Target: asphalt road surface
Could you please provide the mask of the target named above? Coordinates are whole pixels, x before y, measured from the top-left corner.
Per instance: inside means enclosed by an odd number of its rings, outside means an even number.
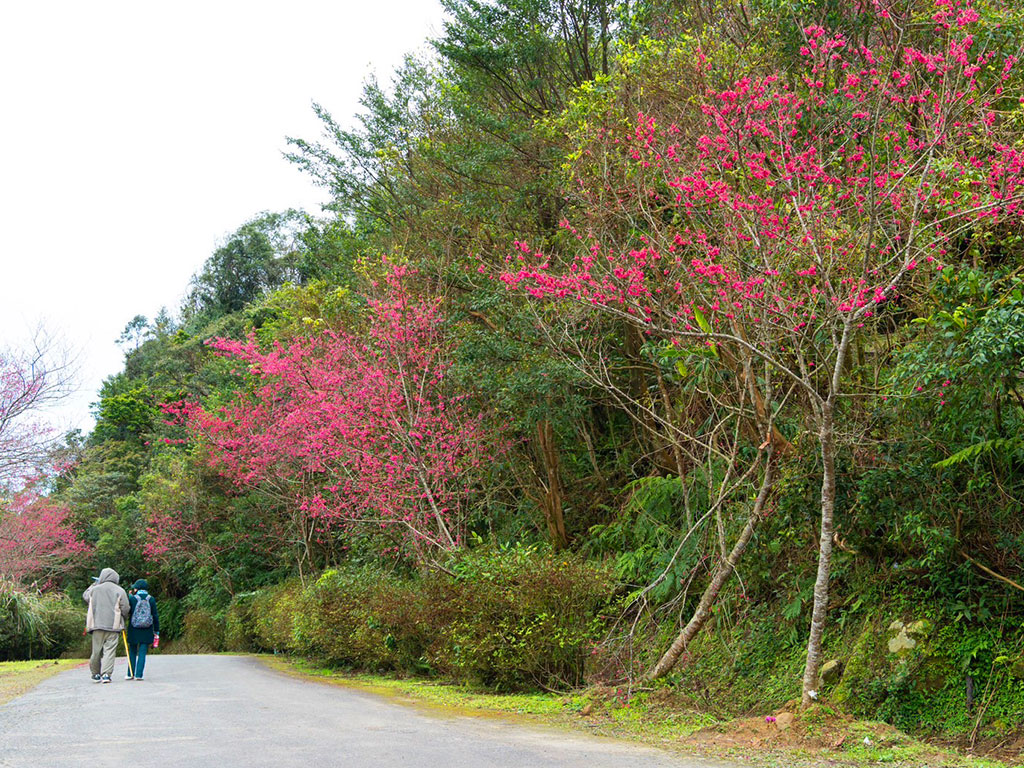
[[[0,708],[0,768],[119,768],[291,768],[387,768],[394,766],[417,768],[712,768],[714,763],[676,757],[661,751],[607,739],[519,725],[490,718],[440,715],[355,690],[297,679],[266,668],[255,658],[226,656],[154,656],[147,660],[146,681],[125,681],[126,661],[119,657],[112,684],[93,684],[85,667],[62,672]]]

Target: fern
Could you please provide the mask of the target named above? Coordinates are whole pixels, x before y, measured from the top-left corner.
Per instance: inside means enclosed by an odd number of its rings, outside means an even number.
[[[983,455],[997,455],[1007,458],[1012,458],[1024,449],[1024,439],[1017,437],[1012,438],[998,438],[979,442],[969,446],[940,461],[933,464],[933,468],[944,468],[955,466]]]

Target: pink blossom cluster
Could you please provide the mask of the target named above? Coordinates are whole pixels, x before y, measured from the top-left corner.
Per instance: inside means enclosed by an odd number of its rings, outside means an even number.
[[[969,0],[934,0],[934,21],[942,31],[927,48],[904,45],[869,49],[816,25],[805,28],[804,67],[795,78],[781,74],[742,76],[725,89],[708,88],[698,106],[703,129],[687,140],[675,121],[663,128],[655,115],[638,113],[634,127],[613,140],[641,171],[627,176],[633,186],[612,192],[622,210],[645,211],[652,228],[632,247],[609,247],[585,227],[562,226],[581,246],[569,261],[519,241],[500,278],[509,289],[522,289],[532,296],[574,300],[594,305],[672,337],[731,338],[770,348],[775,355],[813,346],[809,366],[838,327],[864,327],[927,264],[934,273],[946,268],[952,241],[966,232],[1003,223],[1019,224],[1024,216],[1024,153],[1008,131],[998,95],[1018,60],[1011,56],[997,62],[993,51],[975,51],[973,29],[980,19]],[[875,3],[884,18],[903,12]],[[608,131],[596,140],[608,145]]]
[[[243,365],[250,385],[223,407],[206,409],[192,403],[172,406],[173,416],[186,424],[208,447],[211,466],[241,487],[270,489],[299,511],[321,538],[357,522],[405,532],[415,550],[457,547],[463,539],[466,495],[484,461],[501,451],[501,444],[487,434],[482,413],[472,411],[464,396],[451,395],[447,385],[452,351],[438,299],[417,298],[410,292],[410,274],[402,267],[391,267],[380,288],[382,296],[369,302],[369,324],[364,334],[329,329],[264,348],[253,335],[243,341],[217,338],[208,343],[216,353]]]
[[[39,491],[40,478],[34,478],[5,502],[0,502],[0,576],[18,583],[33,581],[45,587],[58,575],[78,566],[80,556],[90,550],[89,545],[80,540],[71,520],[69,508]]]

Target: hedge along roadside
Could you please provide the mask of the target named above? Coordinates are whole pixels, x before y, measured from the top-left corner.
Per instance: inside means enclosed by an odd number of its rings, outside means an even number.
[[[438,571],[403,578],[371,566],[356,570],[329,570],[303,588],[298,582],[288,582],[269,589],[237,596],[220,618],[221,632],[206,630],[206,637],[222,637],[224,650],[280,652],[311,657],[334,666],[422,675],[436,675],[502,690],[559,689],[582,684],[591,650],[607,629],[605,613],[617,588],[609,571],[574,554],[545,552],[532,547],[467,552],[449,564],[450,574]],[[207,626],[207,618],[186,618],[186,625]]]

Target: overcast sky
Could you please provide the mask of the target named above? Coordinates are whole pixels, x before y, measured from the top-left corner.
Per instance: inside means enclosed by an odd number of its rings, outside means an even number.
[[[436,0],[277,0],[202,0],[168,4],[36,0],[0,3],[0,346],[19,344],[39,322],[66,339],[81,357],[80,392],[61,411],[62,426],[92,427],[88,409],[103,378],[121,369],[123,357],[115,342],[125,325],[138,313],[152,318],[163,305],[175,311],[191,277],[221,239],[257,213],[296,207],[318,213],[324,194],[282,157],[286,136],[317,138],[321,132],[310,105],[319,101],[343,124],[356,112],[362,84],[372,71],[384,82],[406,53],[424,51],[426,38],[440,32],[442,13]]]

